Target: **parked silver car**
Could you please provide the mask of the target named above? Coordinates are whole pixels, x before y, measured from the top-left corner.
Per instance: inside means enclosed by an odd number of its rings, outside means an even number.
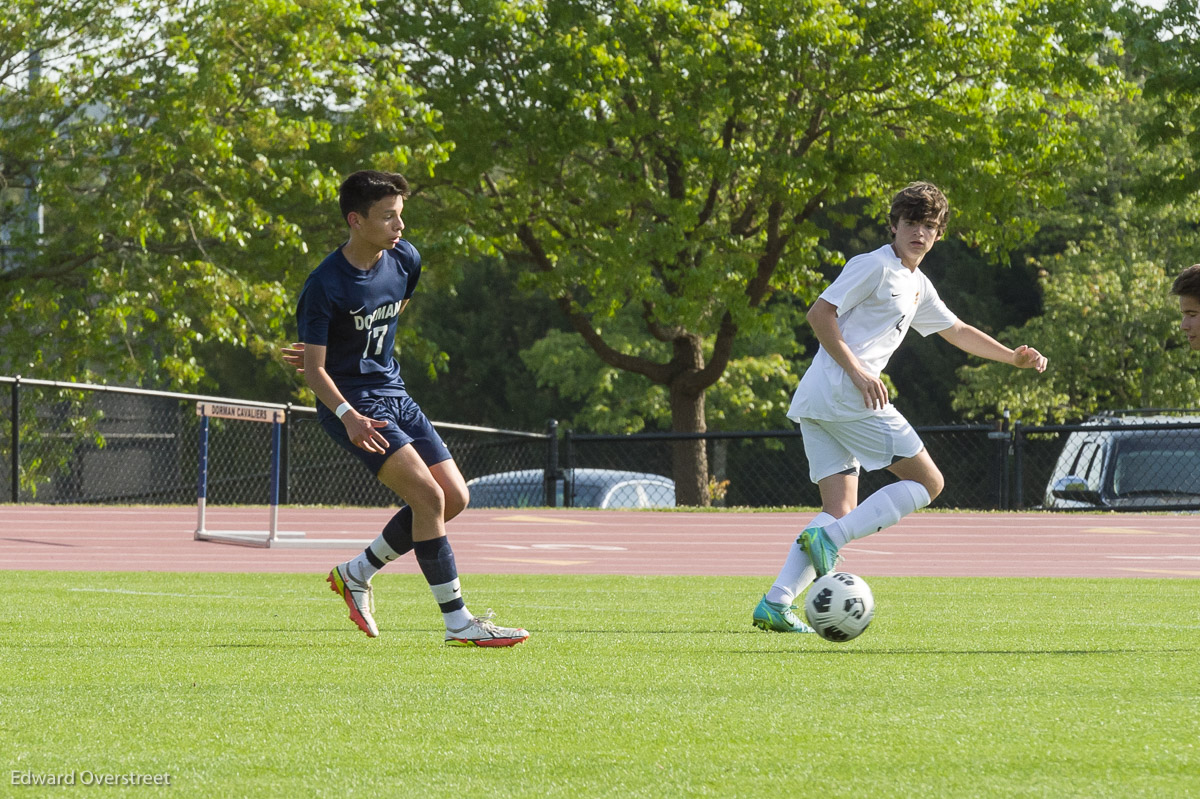
[[[1044,507],[1056,509],[1105,508],[1110,510],[1200,507],[1200,416],[1155,416],[1142,417],[1105,417],[1089,420],[1087,428],[1069,435],[1046,488]],[[1176,429],[1122,429],[1132,425],[1176,425],[1193,423],[1197,427]]]
[[[563,471],[563,476],[555,481],[555,506],[562,507],[567,504],[567,481],[570,480],[571,506],[593,508],[654,508],[675,506],[675,486],[672,479],[656,474],[619,470],[580,468]],[[485,475],[467,481],[471,496],[470,506],[478,508],[513,507],[545,507],[545,472],[540,469],[526,469]]]

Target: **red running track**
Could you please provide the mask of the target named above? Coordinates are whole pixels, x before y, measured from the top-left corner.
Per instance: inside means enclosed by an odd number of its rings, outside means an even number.
[[[775,576],[790,544],[812,514],[795,513],[470,509],[447,525],[460,571],[470,573]],[[956,513],[930,512],[909,515],[896,526],[845,547],[842,568],[867,576],[1002,576],[1200,578],[1200,515]],[[62,570],[265,572],[321,572],[355,554],[378,533],[393,511],[386,509],[280,508],[279,530],[305,534],[309,547],[260,549],[194,540],[197,516],[195,507],[129,507],[0,505],[0,570]],[[206,526],[209,531],[267,529],[269,515],[265,508],[209,508]],[[391,568],[418,571],[412,558],[405,558]]]

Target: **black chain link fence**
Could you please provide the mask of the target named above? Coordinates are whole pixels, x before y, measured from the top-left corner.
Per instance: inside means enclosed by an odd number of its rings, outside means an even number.
[[[0,423],[7,435],[0,442],[2,482],[12,502],[179,503],[196,502],[198,421],[194,403],[138,392],[99,390],[87,386],[10,380],[10,400],[0,411]],[[265,502],[265,490],[255,501]]]
[[[199,400],[283,410],[280,503],[305,505],[390,506],[398,500],[322,431],[312,408],[100,386],[0,377],[0,446],[0,501],[54,503],[182,504],[196,502],[199,473]],[[954,425],[917,428],[947,482],[938,507],[970,509],[1028,509],[1200,510],[1200,413],[1156,413],[1139,416],[1110,415],[1079,424],[1046,426]],[[613,436],[566,432],[561,441],[553,421],[546,432],[527,432],[435,423],[471,486],[473,507],[569,506],[584,507],[655,507],[675,505],[670,449],[687,435],[666,433]],[[707,449],[710,501],[719,506],[768,507],[820,505],[797,430],[699,433]],[[272,425],[236,419],[210,418],[207,505],[265,505],[269,500]],[[860,497],[894,479],[884,471],[861,476]]]
[[[280,502],[305,505],[389,506],[397,503],[396,495],[376,480],[363,464],[332,441],[317,420],[315,409],[294,407],[290,410],[286,438],[286,489]],[[436,422],[435,427],[442,437],[464,477],[469,481],[479,476],[520,469],[544,470],[550,434],[512,431]]]
[[[611,436],[568,433],[566,447],[568,466],[649,471],[662,475],[671,475],[671,447],[675,442],[691,438],[705,439],[710,477],[708,484],[709,499],[715,506],[744,507],[820,506],[818,487],[810,481],[808,464],[799,430],[776,431],[692,434],[642,434],[631,436]],[[917,428],[946,477],[946,487],[938,502],[942,507],[981,508],[1007,508],[1007,488],[1005,452],[1010,435],[988,425],[961,425]],[[885,472],[866,472],[860,476],[860,496],[865,496],[895,479]]]
[[[1200,510],[1200,416],[1193,411],[1140,411],[1135,413],[1106,415],[1078,424],[1047,426],[969,424],[917,427],[918,432],[945,479],[945,486],[935,505],[944,508],[1018,510],[1023,509]],[[760,432],[615,436],[566,433],[567,468],[637,469],[670,476],[672,444],[692,437],[705,439],[709,472],[708,491],[712,504],[738,507],[820,506],[818,487],[811,482],[799,430]],[[859,497],[864,497],[895,479],[884,470],[860,475]]]
[[[317,423],[315,409],[193,395],[0,377],[0,387],[7,388],[7,401],[0,400],[0,501],[51,503],[142,504],[188,504],[197,502],[199,477],[200,401],[286,410],[282,427],[280,503],[311,505],[388,506],[399,502],[357,459],[334,443]],[[266,505],[269,501],[273,425],[239,419],[209,418],[207,505]],[[439,423],[435,424],[466,478],[512,469],[545,468],[549,435]]]

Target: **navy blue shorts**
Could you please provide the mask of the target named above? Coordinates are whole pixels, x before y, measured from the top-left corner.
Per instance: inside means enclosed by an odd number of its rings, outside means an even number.
[[[348,400],[358,412],[369,418],[387,422],[386,427],[376,429],[388,441],[388,448],[382,453],[371,452],[355,445],[348,436],[341,420],[322,403],[318,403],[318,419],[325,430],[338,444],[358,458],[376,475],[390,456],[410,443],[426,465],[430,466],[453,458],[444,442],[422,410],[410,396],[377,396],[368,394]]]

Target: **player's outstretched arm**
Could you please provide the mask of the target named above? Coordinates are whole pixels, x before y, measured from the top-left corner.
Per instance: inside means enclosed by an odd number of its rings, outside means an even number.
[[[1010,349],[987,334],[970,325],[959,321],[949,328],[938,333],[951,344],[972,355],[1012,365],[1018,368],[1032,368],[1040,373],[1046,370],[1048,359],[1035,349],[1024,344],[1014,350]]]

